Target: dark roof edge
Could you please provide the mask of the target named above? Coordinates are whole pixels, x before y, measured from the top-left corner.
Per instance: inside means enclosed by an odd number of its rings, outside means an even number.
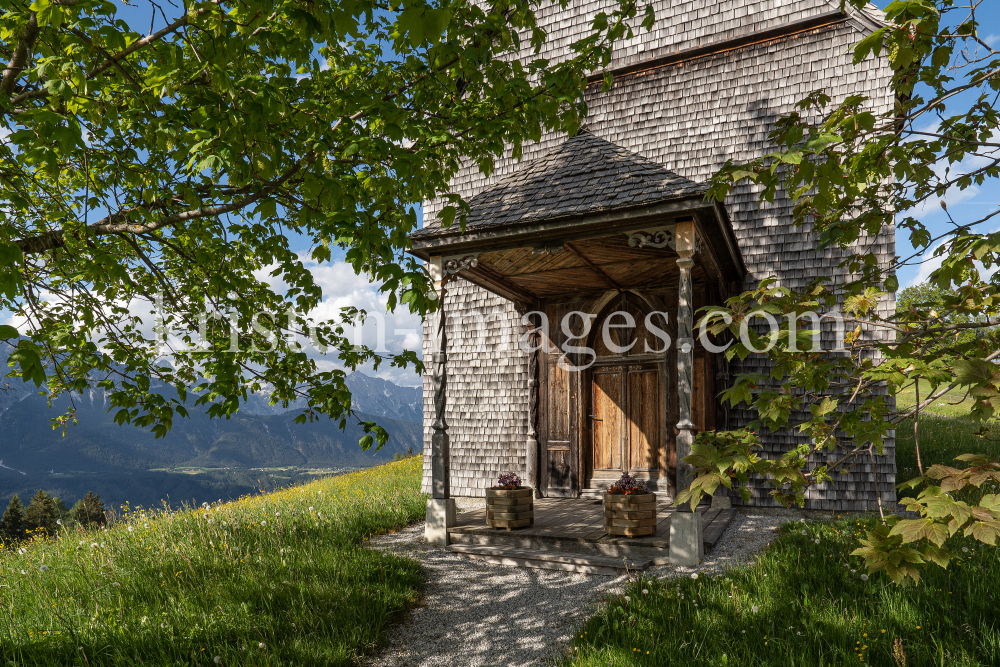
[[[529,240],[543,241],[558,238],[568,231],[597,236],[606,235],[609,223],[615,231],[632,227],[641,228],[650,224],[650,218],[658,216],[676,216],[689,214],[714,207],[703,196],[698,195],[691,197],[671,199],[629,209],[618,209],[579,216],[570,216],[482,230],[468,227],[463,235],[457,224],[449,229],[450,234],[438,234],[419,237],[410,236],[411,253],[423,259],[433,254],[447,254],[473,251],[478,247],[496,247],[500,246],[521,247]]]
[[[868,23],[875,24],[873,20],[865,14],[866,21],[857,17],[855,12],[849,15],[837,10],[806,19],[790,22],[771,29],[753,33],[737,38],[725,40],[704,46],[672,52],[666,55],[635,63],[610,70],[612,75],[616,77],[657,68],[724,52],[763,42],[771,41],[839,23],[850,22],[858,27],[863,23],[872,30]],[[603,82],[604,72],[588,76],[588,84]]]
[[[559,223],[565,220],[579,221],[595,216],[613,216],[617,213],[627,216],[633,211],[640,211],[675,201],[686,201],[693,198],[690,193],[678,194],[665,193],[662,197],[636,205],[582,213],[565,213],[557,216],[544,218],[534,218],[523,221],[499,223],[480,224],[467,226],[463,233],[457,222],[448,228],[438,227],[425,227],[410,233],[411,240],[419,241],[426,239],[456,236],[464,237],[472,233],[483,233],[491,231],[509,231],[516,232],[521,229],[525,229],[533,225],[540,225],[552,223]],[[702,191],[702,198],[709,188],[708,184],[691,183]]]
[[[849,8],[849,21],[856,27],[867,35],[872,33],[884,27],[890,23],[885,20],[884,13],[874,7],[870,3],[861,9]]]

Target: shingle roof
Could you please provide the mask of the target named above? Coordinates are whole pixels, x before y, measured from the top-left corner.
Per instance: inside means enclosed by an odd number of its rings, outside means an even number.
[[[546,154],[535,159],[519,170],[468,200],[471,209],[467,222],[467,228],[485,229],[646,206],[663,201],[705,195],[709,186],[688,180],[641,156],[583,130]],[[416,238],[457,231],[457,225],[445,231],[436,218],[428,221],[424,228],[412,234]]]

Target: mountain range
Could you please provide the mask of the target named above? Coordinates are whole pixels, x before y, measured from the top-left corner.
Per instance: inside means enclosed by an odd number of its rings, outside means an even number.
[[[379,417],[386,417],[408,421],[422,422],[422,391],[418,388],[398,386],[391,382],[378,378],[373,378],[356,371],[347,377],[346,383],[352,394],[352,407],[359,412]],[[241,412],[258,415],[280,414],[289,410],[297,409],[301,410],[305,405],[304,400],[284,408],[279,405],[269,405],[267,392],[262,392],[257,394],[251,394],[246,404],[241,408]]]
[[[167,436],[156,440],[148,430],[115,424],[100,389],[74,398],[78,421],[63,431],[52,427],[51,418],[66,409],[68,398],[57,399],[51,409],[35,387],[7,378],[0,387],[0,502],[17,493],[25,498],[41,487],[69,503],[91,490],[116,506],[128,500],[132,505],[154,505],[167,497],[190,502],[235,497],[266,487],[297,481],[310,469],[340,469],[366,467],[422,450],[421,391],[354,372],[346,381],[353,394],[352,405],[361,420],[376,421],[390,433],[389,442],[379,451],[363,451],[357,443],[364,432],[352,419],[342,431],[338,422],[323,418],[302,425],[294,422],[302,406],[290,406],[287,411],[268,404],[266,397],[254,395],[231,419],[211,419],[193,408],[188,419],[176,418]]]

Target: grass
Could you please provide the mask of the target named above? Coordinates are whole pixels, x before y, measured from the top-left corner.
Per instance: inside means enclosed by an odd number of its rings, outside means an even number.
[[[942,464],[962,468],[965,464],[956,461],[955,457],[963,453],[983,454],[1000,458],[1000,431],[994,426],[986,436],[975,435],[981,426],[973,421],[969,416],[973,401],[966,392],[956,391],[943,396],[921,412],[919,430],[921,461],[925,471],[933,464]],[[919,476],[913,436],[913,419],[902,421],[896,430],[896,446],[897,484]],[[897,406],[903,408],[912,406],[915,402],[915,393],[911,384],[896,396]],[[921,381],[920,396],[925,399],[932,389],[928,383]],[[901,495],[916,495],[913,490],[905,490]]]
[[[957,467],[964,467],[964,463],[955,461],[956,456],[966,453],[1000,456],[1000,443],[995,438],[999,436],[995,431],[985,437],[976,435],[979,425],[967,417],[945,417],[923,413],[920,418],[919,429],[921,460],[925,471],[932,465],[937,463]],[[896,448],[897,484],[919,476],[913,439],[913,420],[904,420],[896,430]]]
[[[864,665],[920,667],[925,666],[974,667],[1000,664],[1000,615],[996,614],[997,582],[1000,578],[1000,550],[967,540],[956,547],[959,558],[946,569],[928,567],[917,587],[899,588],[881,573],[863,581],[863,559],[849,556],[867,520],[843,519],[832,522],[785,524],[781,538],[753,564],[720,575],[673,581],[637,578],[626,587],[625,595],[610,599],[578,630],[565,666],[654,665],[769,667]],[[893,656],[896,643],[905,655],[905,664]]]
[[[86,667],[129,665],[347,665],[382,642],[394,616],[417,602],[422,576],[419,563],[363,547],[371,534],[394,530],[424,515],[425,497],[419,492],[422,457],[411,459],[216,506],[166,513],[125,510],[106,531],[65,530],[55,539],[39,539],[23,546],[24,553],[0,550],[0,666],[79,665]]]
[[[948,417],[960,417],[968,415],[974,402],[968,395],[966,391],[954,390],[935,400],[932,404],[921,410],[921,414],[931,414]],[[915,392],[912,384],[903,388],[896,396],[897,407],[901,409],[913,406],[915,402]],[[930,395],[932,388],[928,382],[920,380],[920,394],[922,402]]]

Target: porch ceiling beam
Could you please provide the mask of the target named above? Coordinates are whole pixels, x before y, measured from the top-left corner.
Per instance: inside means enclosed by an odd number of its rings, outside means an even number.
[[[460,276],[488,290],[516,303],[527,305],[537,304],[539,300],[537,295],[526,289],[515,284],[497,272],[480,263],[476,268],[461,272]]]
[[[591,269],[605,281],[610,287],[619,291],[623,289],[619,284],[595,264],[570,242],[565,242],[563,245],[586,264]]]

